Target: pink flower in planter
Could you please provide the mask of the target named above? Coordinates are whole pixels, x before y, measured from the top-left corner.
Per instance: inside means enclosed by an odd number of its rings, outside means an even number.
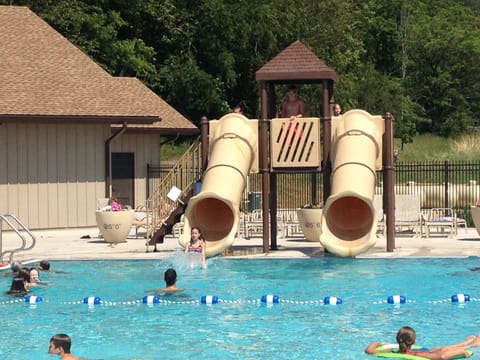
[[[123,210],[123,209],[122,205],[118,202],[114,200],[112,200],[111,203],[111,210],[114,211],[119,211]]]

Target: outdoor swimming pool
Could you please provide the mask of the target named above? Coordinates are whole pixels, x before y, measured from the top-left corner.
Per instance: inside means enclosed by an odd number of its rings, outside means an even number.
[[[56,333],[67,333],[73,338],[72,353],[87,359],[202,359],[373,359],[363,353],[365,346],[373,340],[393,341],[398,327],[411,324],[417,331],[418,343],[427,346],[443,345],[461,340],[468,335],[480,333],[479,271],[469,271],[480,265],[480,258],[421,259],[349,259],[327,258],[286,260],[282,259],[228,259],[220,258],[209,260],[207,269],[190,269],[170,260],[144,261],[52,261],[52,269],[62,269],[65,274],[41,273],[42,280],[51,282],[51,287],[33,290],[33,294],[43,297],[43,301],[32,306],[2,293],[0,297],[0,310],[3,330],[0,339],[0,355],[5,359],[52,359],[47,353],[50,336]],[[164,287],[163,271],[173,265],[178,269],[178,286],[187,288],[181,295],[165,296],[161,304],[145,304],[140,301],[154,288]],[[450,297],[457,293],[468,293],[473,300],[464,304],[452,303]],[[215,295],[226,301],[210,305],[200,304],[203,295]],[[399,305],[388,304],[386,300],[390,295],[404,295],[408,303]],[[107,304],[90,306],[82,303],[84,297],[97,296]],[[259,299],[267,294],[278,295],[280,304],[263,304]],[[336,306],[322,304],[326,296],[339,296],[344,303]],[[11,279],[0,273],[5,291],[9,288]]]

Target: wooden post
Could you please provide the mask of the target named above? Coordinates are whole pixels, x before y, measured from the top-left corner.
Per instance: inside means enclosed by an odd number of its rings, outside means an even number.
[[[394,174],[393,147],[393,116],[388,112],[384,115],[385,125],[385,131],[383,137],[383,170],[384,174],[383,193],[383,208],[386,215],[386,252],[393,252],[395,248],[395,202],[394,183],[395,179]]]
[[[277,178],[276,174],[270,171],[271,148],[269,147],[267,165],[268,168],[270,181],[269,182],[269,191],[270,189],[269,198],[270,226],[270,250],[277,250],[277,235],[278,231],[277,214],[278,203],[277,182]],[[271,120],[275,116],[276,110],[276,100],[274,88],[274,83],[267,83],[267,102],[268,134],[270,134],[270,130]],[[267,136],[267,146],[269,146],[271,140]]]
[[[209,121],[207,117],[202,115],[201,120],[201,149],[202,169],[202,173],[206,171],[208,163],[208,159],[209,137]]]
[[[261,88],[261,117],[259,127],[259,138],[260,172],[262,175],[262,193],[263,243],[263,253],[269,253],[269,232],[270,228],[269,223],[269,192],[270,178],[269,167],[268,144],[268,91],[266,82],[262,81],[260,84]]]
[[[330,101],[331,95],[330,88],[328,80],[323,80],[323,101],[322,99],[323,106],[321,134],[321,137],[323,141],[322,155],[323,159],[322,163],[323,183],[323,202],[325,203],[331,191],[330,184],[331,168],[330,159],[331,137],[331,114]]]

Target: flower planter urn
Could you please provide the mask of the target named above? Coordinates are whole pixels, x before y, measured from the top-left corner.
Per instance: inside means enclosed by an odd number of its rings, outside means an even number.
[[[303,208],[301,209],[297,209],[297,215],[299,222],[301,228],[306,240],[312,242],[319,242],[321,233],[322,213],[322,208]]]
[[[474,224],[478,234],[480,235],[480,207],[476,206],[472,206],[471,209],[472,221],[473,219]]]
[[[127,237],[131,229],[132,223],[134,219],[134,210],[122,210],[120,211],[96,211],[96,221],[100,231],[105,241],[109,243],[117,243],[126,242]]]

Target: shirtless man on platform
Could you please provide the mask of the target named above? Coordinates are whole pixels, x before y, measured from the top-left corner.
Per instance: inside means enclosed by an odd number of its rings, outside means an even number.
[[[282,103],[281,109],[281,113],[282,117],[294,118],[295,117],[302,117],[304,114],[304,101],[297,95],[295,87],[290,87],[288,91],[285,99]]]

